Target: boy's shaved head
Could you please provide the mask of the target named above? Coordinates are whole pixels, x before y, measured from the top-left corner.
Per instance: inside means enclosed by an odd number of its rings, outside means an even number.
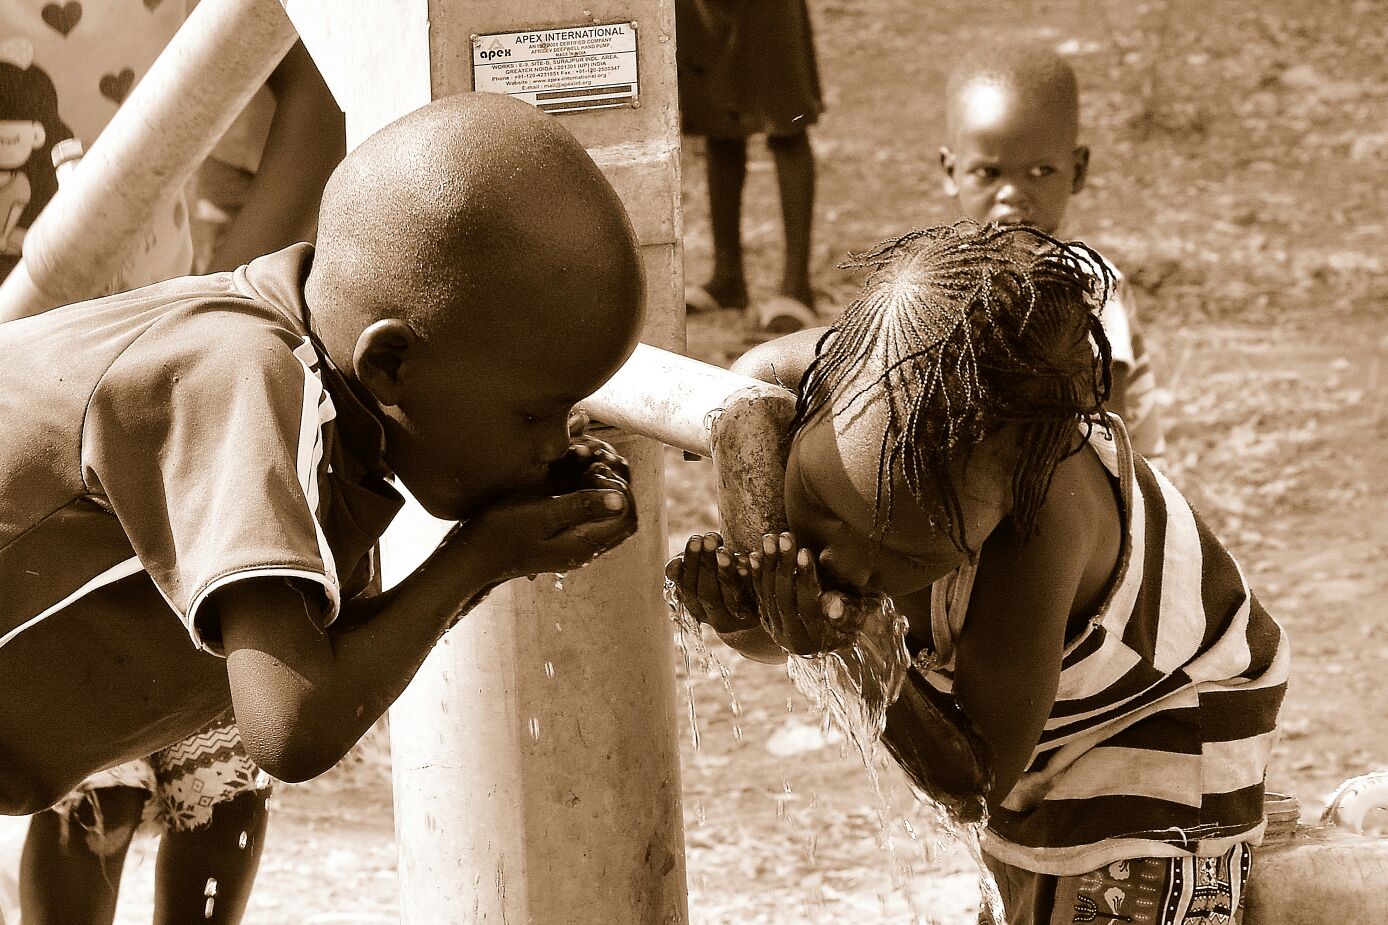
[[[947,131],[952,142],[968,126],[989,118],[992,109],[999,117],[1009,110],[1020,108],[1044,113],[1067,132],[1072,142],[1078,135],[1079,113],[1078,84],[1074,71],[1064,57],[1050,46],[1033,41],[1013,40],[972,49],[960,60],[951,73],[947,86]]]
[[[974,49],[956,66],[948,83],[947,102],[948,142],[939,150],[946,194],[956,199],[964,216],[980,223],[1024,224],[1055,234],[1063,220],[1070,197],[1082,190],[1088,172],[1089,148],[1077,144],[1079,108],[1076,77],[1068,62],[1052,48],[1032,42],[1008,41]]]
[[[310,307],[322,322],[361,329],[381,317],[402,317],[426,338],[458,322],[477,333],[539,322],[517,303],[542,310],[556,300],[527,298],[555,286],[587,285],[613,289],[632,311],[640,310],[640,270],[634,235],[618,197],[581,145],[555,119],[522,102],[501,95],[472,93],[439,100],[408,114],[371,136],[345,158],[325,189],[310,291],[332,297]],[[581,326],[589,319],[571,316],[570,323]]]
[[[462,520],[499,495],[542,489],[548,467],[568,448],[567,417],[572,405],[602,385],[631,354],[642,327],[645,288],[638,243],[618,196],[581,144],[552,116],[504,95],[470,93],[433,102],[386,126],[348,154],[325,189],[314,262],[304,292],[314,327],[335,364],[374,407],[385,432],[386,462],[431,515]]]

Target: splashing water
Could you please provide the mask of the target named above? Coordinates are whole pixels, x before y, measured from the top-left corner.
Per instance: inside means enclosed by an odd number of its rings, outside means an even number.
[[[905,898],[914,922],[930,921],[908,887],[914,872],[910,861],[899,856],[891,816],[891,799],[880,778],[878,764],[887,710],[899,696],[912,662],[905,641],[908,623],[889,598],[872,599],[862,630],[852,646],[819,656],[788,655],[787,672],[794,685],[820,715],[826,731],[832,724],[843,734],[842,757],[853,747],[862,759],[877,801],[877,818],[884,848],[892,859],[892,884]],[[909,819],[900,820],[912,844],[922,847],[925,858],[932,863],[953,843],[961,844],[979,870],[980,905],[998,925],[1006,925],[1000,891],[983,861],[980,836],[987,823],[986,815],[977,823],[962,823],[927,792],[911,786],[913,797],[927,811],[934,844],[924,844]],[[716,672],[731,700],[735,737],[741,739],[741,705],[732,689],[730,673],[718,657],[706,649],[699,624],[679,600],[675,583],[666,579],[663,593],[676,627],[675,640],[684,661],[692,745],[698,751],[701,741],[692,683],[695,667],[708,676]],[[787,713],[794,713],[794,702],[787,698]],[[808,850],[813,858],[816,848],[811,840]],[[784,811],[784,801],[778,801],[778,815]],[[783,779],[787,795],[790,785]]]
[[[910,863],[901,861],[889,817],[891,802],[878,773],[880,738],[885,728],[887,708],[897,700],[910,668],[910,655],[904,640],[909,624],[887,597],[864,603],[876,604],[867,613],[862,631],[852,646],[815,657],[789,656],[786,669],[795,686],[821,714],[825,725],[835,725],[861,756],[878,803],[877,813],[884,847],[893,861],[893,883],[904,895],[915,919],[925,921],[907,886],[913,872]],[[980,838],[987,821],[986,816],[978,823],[963,823],[929,794],[912,786],[914,799],[927,810],[936,839],[923,853],[932,862],[951,841],[963,846],[980,871],[980,903],[999,925],[1005,925],[1001,897],[996,884],[983,861]],[[909,820],[901,820],[912,844],[922,844]]]
[[[887,709],[899,695],[910,665],[910,656],[905,643],[907,620],[896,611],[891,600],[885,597],[864,603],[873,605],[866,616],[862,630],[851,646],[822,655],[809,657],[790,656],[787,661],[787,671],[794,685],[828,721],[832,721],[856,748],[864,761],[870,765],[877,752],[879,739],[886,725]]]
[[[564,572],[559,572],[554,574],[554,578],[553,587],[555,591],[562,592],[565,590],[565,580],[568,574]]]
[[[743,707],[733,688],[730,670],[703,642],[701,626],[679,600],[676,585],[666,578],[664,588],[664,598],[669,606],[671,619],[676,625],[675,642],[681,654],[685,670],[684,682],[688,704],[692,745],[698,751],[701,741],[693,689],[693,679],[696,668],[706,676],[716,673],[729,699],[734,739],[740,741],[743,736],[741,722]]]

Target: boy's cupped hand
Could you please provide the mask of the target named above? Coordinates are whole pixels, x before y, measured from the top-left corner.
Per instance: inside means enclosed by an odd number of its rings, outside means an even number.
[[[678,597],[694,618],[723,634],[761,627],[774,642],[789,654],[806,655],[822,654],[853,643],[863,624],[864,612],[858,599],[838,591],[821,588],[814,552],[796,545],[792,533],[763,534],[760,548],[745,554],[728,552],[717,533],[691,536],[684,552],[667,563],[666,576],[674,583]]]
[[[550,465],[544,488],[548,493],[556,495],[588,488],[612,489],[629,492],[630,472],[627,461],[608,443],[586,432],[591,420],[583,412],[575,411],[569,417],[569,448],[562,457]]]
[[[572,420],[569,451],[553,465],[540,495],[501,498],[459,528],[459,535],[476,541],[494,560],[498,580],[577,569],[627,539],[638,529],[636,507],[629,483],[629,469],[626,460],[610,445],[583,432],[586,420],[575,426]]]

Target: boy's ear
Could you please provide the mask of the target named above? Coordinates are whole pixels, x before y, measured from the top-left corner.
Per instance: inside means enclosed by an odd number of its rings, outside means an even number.
[[[952,198],[958,196],[958,188],[954,177],[955,163],[955,156],[950,148],[943,145],[939,150],[939,159],[944,175],[942,182],[943,189],[946,195]]]
[[[400,404],[406,386],[411,351],[418,345],[418,335],[410,325],[399,319],[389,318],[374,322],[359,335],[353,351],[352,364],[356,378],[382,406],[394,406]]]
[[[1072,195],[1081,192],[1086,182],[1091,150],[1086,146],[1082,145],[1075,148],[1074,155],[1074,174],[1071,191]]]

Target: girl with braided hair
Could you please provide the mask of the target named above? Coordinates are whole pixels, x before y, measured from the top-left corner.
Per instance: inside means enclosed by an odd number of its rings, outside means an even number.
[[[1107,284],[1091,251],[1027,227],[963,224],[907,234],[855,259],[849,266],[869,271],[860,297],[831,329],[793,334],[748,353],[733,369],[799,389],[784,485],[789,532],[763,537],[762,547],[745,555],[724,549],[718,534],[697,535],[667,570],[685,606],[747,656],[768,660],[829,652],[852,643],[862,626],[865,596],[888,596],[907,623],[912,666],[901,696],[888,710],[883,742],[918,787],[965,818],[988,817],[982,846],[1013,924],[1089,921],[1090,905],[1112,920],[1177,924],[1211,905],[1233,921],[1263,826],[1263,780],[1287,676],[1288,650],[1281,629],[1251,594],[1239,568],[1171,483],[1132,450],[1121,422],[1106,414],[1108,346],[1095,314]]]

